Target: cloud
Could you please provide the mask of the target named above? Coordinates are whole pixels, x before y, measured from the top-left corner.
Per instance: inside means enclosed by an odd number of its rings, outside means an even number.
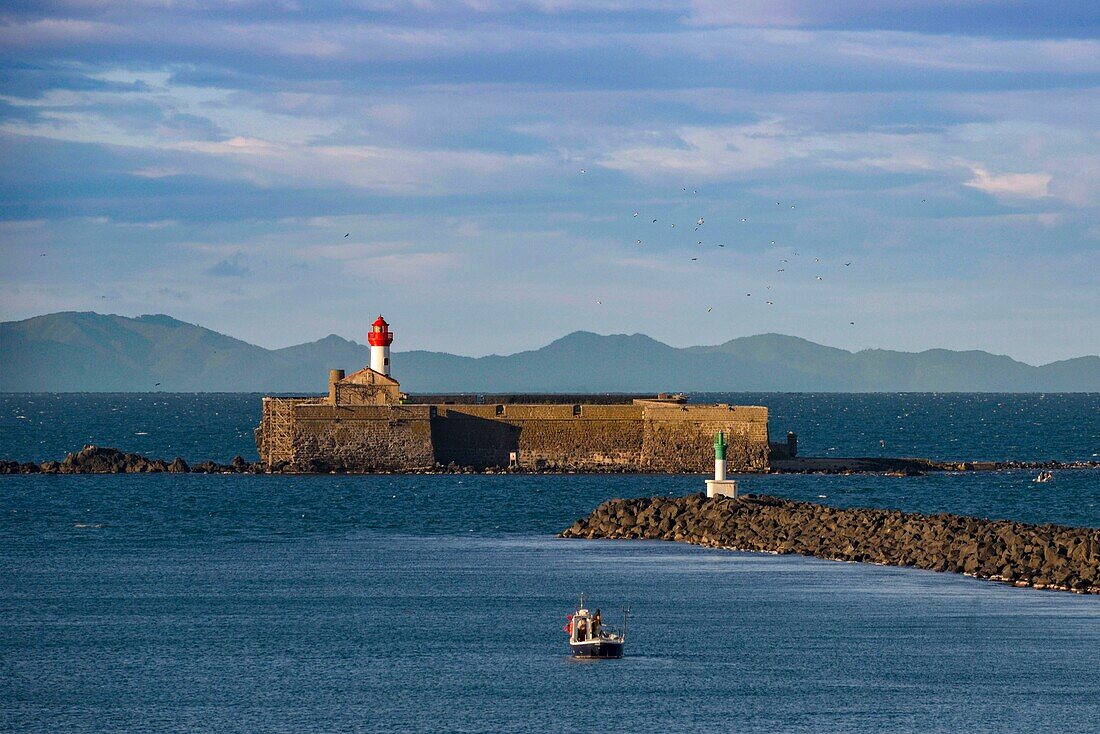
[[[693,26],[743,26],[789,28],[831,28],[835,27],[918,31],[940,34],[964,31],[972,34],[1018,36],[1069,35],[1084,37],[1095,34],[1098,23],[1096,12],[1085,3],[1051,3],[1044,0],[1018,0],[1008,3],[985,0],[879,0],[870,4],[864,0],[833,0],[827,3],[816,0],[693,0],[684,22]]]
[[[221,278],[242,278],[251,275],[250,269],[240,263],[237,257],[232,259],[224,259],[205,269],[203,272],[208,275]]]
[[[165,287],[161,287],[156,290],[158,295],[167,298],[178,301],[185,301],[190,300],[191,297],[189,293],[181,290]]]
[[[296,256],[302,262],[325,261],[338,262],[344,272],[367,278],[377,283],[391,283],[428,282],[459,266],[463,256],[456,252],[434,252],[418,251],[416,243],[400,241],[373,241],[369,242],[353,242],[330,245],[316,245],[296,250]]]
[[[1009,173],[998,175],[993,175],[981,168],[973,168],[974,177],[963,184],[996,196],[1016,197],[1036,199],[1048,196],[1048,189],[1052,176],[1047,173]]]
[[[962,326],[978,324],[965,302],[984,293],[990,327],[958,332],[1008,335],[1002,351],[1017,351],[1018,290],[987,276],[991,265],[1025,272],[1039,299],[1076,287],[1091,304],[1100,290],[1088,268],[1030,268],[1037,241],[1050,263],[1075,263],[1096,252],[1100,166],[1100,35],[1086,3],[997,2],[749,0],[743,3],[603,0],[323,0],[308,7],[269,1],[138,0],[123,11],[107,0],[49,0],[0,10],[0,218],[39,226],[1,225],[2,284],[15,283],[53,298],[26,302],[0,292],[0,306],[13,310],[99,307],[98,295],[115,292],[137,314],[162,309],[261,340],[311,339],[345,319],[355,332],[365,300],[398,314],[423,347],[488,351],[577,328],[673,334],[680,344],[714,341],[713,318],[700,322],[699,293],[728,299],[729,327],[747,333],[790,326],[825,335],[851,331],[827,289],[843,289],[853,309],[880,286],[934,300],[943,290],[960,294],[949,314]],[[856,318],[866,338],[916,342],[945,319],[916,308],[882,319]],[[777,279],[775,261],[794,251],[827,264],[856,262],[820,283]],[[653,232],[649,211],[663,222],[707,220],[703,232]],[[1053,354],[1072,352],[1074,344],[1041,333],[1026,348]],[[760,282],[776,286],[775,310],[755,303]],[[1075,326],[1096,326],[1095,309],[1077,309]],[[681,197],[683,184],[698,185],[698,198]]]
[[[300,184],[345,186],[398,193],[435,194],[467,190],[475,181],[481,190],[508,189],[532,170],[549,165],[551,158],[541,155],[496,153],[473,150],[454,150],[363,145],[313,145],[303,142],[280,143],[256,138],[238,136],[224,141],[190,141],[169,146],[175,150],[205,154],[189,159],[195,166],[190,172],[244,179],[265,186],[276,186],[293,179]],[[220,165],[214,159],[222,159],[231,165]]]

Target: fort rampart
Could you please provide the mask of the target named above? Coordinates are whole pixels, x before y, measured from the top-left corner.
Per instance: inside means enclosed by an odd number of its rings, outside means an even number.
[[[713,434],[724,430],[729,446],[727,457],[731,471],[761,471],[769,468],[768,408],[752,406],[698,405],[637,400],[630,404],[437,404],[341,405],[319,398],[266,398],[263,403],[263,418],[255,433],[260,457],[268,469],[305,472],[332,469],[351,471],[398,471],[453,465],[481,468],[514,466],[530,470],[706,472],[714,466]]]

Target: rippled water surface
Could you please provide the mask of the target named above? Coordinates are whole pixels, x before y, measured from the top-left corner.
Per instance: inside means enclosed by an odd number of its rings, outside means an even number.
[[[763,405],[769,407],[772,440],[784,440],[788,430],[798,433],[801,453],[814,456],[914,456],[949,460],[1072,460],[1100,458],[1100,393],[1084,394],[887,394],[723,393],[692,395],[692,401]],[[257,458],[252,431],[260,419],[260,394],[126,394],[0,394],[0,458],[40,461],[59,458],[89,442],[167,459],[178,455],[189,461],[210,459],[225,462],[238,454],[250,459]]]
[[[1100,709],[1100,598],[1029,590],[932,572],[700,549],[670,543],[555,540],[552,535],[608,497],[690,493],[702,487],[695,476],[0,476],[0,731],[188,731],[857,731],[1097,731]],[[771,405],[774,432],[791,425],[808,453],[869,454],[885,439],[888,453],[971,458],[1087,458],[1097,450],[1098,396],[734,396],[723,399]],[[259,396],[7,396],[0,397],[0,457],[46,459],[93,441],[159,456],[225,459],[248,452]],[[742,489],[845,506],[880,506],[1100,527],[1100,472],[1057,472],[1054,483],[1035,485],[1030,472],[934,474],[923,477],[752,476],[741,479]],[[624,603],[632,607],[627,658],[588,664],[569,661],[561,625],[581,590],[613,620]]]

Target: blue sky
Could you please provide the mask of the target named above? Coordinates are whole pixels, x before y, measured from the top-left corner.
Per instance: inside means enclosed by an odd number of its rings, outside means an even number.
[[[882,2],[545,0],[528,2],[360,0],[356,2],[16,0],[0,8],[0,313],[4,321],[64,309],[130,314],[163,312],[272,348],[337,334],[360,341],[378,311],[395,326],[395,350],[426,348],[474,355],[534,348],[573,330],[647,334],[676,346],[718,343],[737,336],[778,331],[849,349],[979,348],[1038,363],[1100,351],[1100,7],[1093,3],[886,0]]]

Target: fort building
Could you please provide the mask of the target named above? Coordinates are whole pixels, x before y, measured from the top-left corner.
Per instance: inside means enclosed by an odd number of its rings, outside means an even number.
[[[769,445],[767,407],[690,403],[681,395],[636,396],[624,395],[577,396],[493,395],[408,396],[390,373],[389,349],[394,335],[380,315],[369,334],[370,366],[346,376],[343,370],[330,370],[328,395],[305,397],[264,397],[261,422],[254,432],[261,460],[270,469],[306,472],[339,470],[357,472],[425,470],[449,465],[559,471],[619,471],[693,473],[710,471],[714,464],[714,435],[721,430],[727,443],[726,458],[729,471],[767,471],[771,451],[794,451],[793,444]]]

